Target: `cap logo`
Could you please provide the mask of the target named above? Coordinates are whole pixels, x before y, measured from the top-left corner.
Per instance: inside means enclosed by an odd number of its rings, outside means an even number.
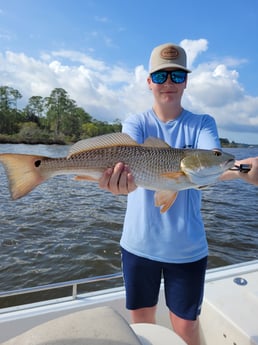
[[[166,60],[172,60],[176,59],[179,55],[179,54],[178,50],[174,47],[167,47],[163,49],[162,50],[160,53],[161,58],[165,59]]]

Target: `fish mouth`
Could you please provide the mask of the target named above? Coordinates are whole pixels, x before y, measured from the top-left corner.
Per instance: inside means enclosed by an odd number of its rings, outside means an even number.
[[[234,158],[230,158],[232,159],[228,159],[228,160],[224,162],[223,167],[224,167],[228,169],[234,166],[235,160]]]
[[[208,167],[204,167],[203,169],[199,169],[195,170],[187,171],[188,176],[189,175],[191,182],[199,186],[203,186],[211,184],[212,184],[219,179],[217,178],[225,171],[229,169],[233,166],[234,166],[235,160],[234,158],[228,158],[230,159],[226,160],[220,164]]]

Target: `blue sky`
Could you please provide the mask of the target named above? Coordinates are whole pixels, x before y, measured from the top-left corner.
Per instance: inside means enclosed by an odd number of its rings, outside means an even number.
[[[132,113],[139,112],[151,107],[153,99],[146,85],[146,79],[148,72],[148,61],[151,50],[157,45],[168,42],[173,42],[181,45],[186,49],[188,56],[188,64],[192,71],[183,101],[184,107],[194,112],[211,114],[217,121],[220,137],[226,137],[231,141],[258,144],[258,86],[257,75],[258,53],[258,0],[218,0],[214,1],[194,0],[165,0],[161,2],[146,0],[50,0],[14,0],[4,1],[0,0],[0,85],[7,85],[18,89],[23,96],[19,104],[22,109],[29,97],[36,95],[47,96],[56,87],[63,87],[74,100],[95,118],[101,120],[112,121],[118,118],[122,120]]]

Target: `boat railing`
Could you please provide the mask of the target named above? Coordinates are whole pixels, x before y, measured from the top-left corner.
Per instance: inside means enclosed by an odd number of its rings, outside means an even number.
[[[78,287],[85,284],[104,282],[114,279],[122,278],[122,271],[117,273],[111,274],[91,277],[80,279],[68,281],[49,284],[36,286],[35,287],[25,288],[7,291],[0,291],[0,301],[5,298],[9,298],[13,296],[16,296],[36,293],[46,291],[56,290],[68,287],[71,287],[72,293],[68,296],[74,300],[78,297]],[[1,308],[0,311],[1,314]]]

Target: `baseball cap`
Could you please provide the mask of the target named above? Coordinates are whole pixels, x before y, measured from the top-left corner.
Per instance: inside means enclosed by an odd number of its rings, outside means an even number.
[[[167,68],[177,68],[185,71],[191,74],[191,70],[187,69],[186,64],[187,66],[187,59],[186,55],[185,50],[181,47],[172,43],[165,43],[154,48],[151,54],[149,64],[149,73],[152,73],[159,70]]]

